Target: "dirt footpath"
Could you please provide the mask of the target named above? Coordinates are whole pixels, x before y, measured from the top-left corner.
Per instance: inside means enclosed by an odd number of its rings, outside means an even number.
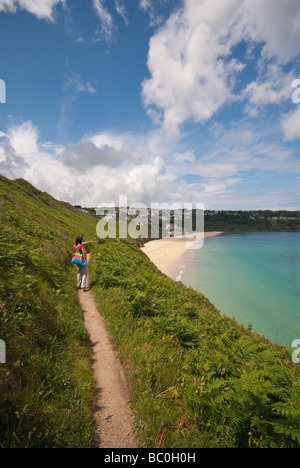
[[[118,358],[117,353],[113,350],[108,333],[107,333],[104,320],[99,313],[93,296],[90,291],[86,292],[79,290],[79,299],[83,313],[84,323],[90,337],[91,353],[91,364],[95,382],[95,389],[97,398],[97,402],[94,414],[96,438],[99,448],[137,448],[138,446],[133,434],[133,421],[131,412],[128,404],[129,384],[124,370]]]

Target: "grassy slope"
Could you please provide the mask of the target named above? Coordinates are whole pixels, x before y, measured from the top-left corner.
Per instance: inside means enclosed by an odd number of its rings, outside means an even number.
[[[40,192],[23,180],[11,181],[0,175],[0,339],[5,340],[7,351],[6,364],[0,364],[0,447],[88,447],[94,445],[91,409],[93,404],[92,379],[89,366],[89,352],[87,335],[83,325],[81,312],[76,292],[75,270],[70,261],[74,239],[79,233],[95,239],[96,219],[81,213],[69,205],[55,200],[48,194]]]
[[[92,262],[94,293],[104,315],[118,351],[128,369],[131,381],[131,400],[136,416],[136,422],[143,447],[300,447],[300,389],[299,366],[293,364],[288,350],[272,344],[262,337],[220,314],[206,298],[197,292],[162,275],[132,241],[107,240],[97,247]]]
[[[269,447],[273,446],[300,447],[300,403],[299,366],[292,364],[290,354],[221,315],[202,295],[161,275],[133,241],[107,240],[95,249],[92,261],[94,292],[120,354],[130,374],[132,406],[135,412],[137,428],[143,445],[149,447]],[[0,364],[0,447],[92,447],[94,443],[91,411],[93,404],[92,379],[89,366],[89,351],[75,286],[75,272],[69,261],[74,237],[80,232],[86,237],[95,238],[95,220],[37,190],[23,180],[11,182],[0,176],[0,218],[1,222],[0,265],[0,336],[7,344],[7,364]]]

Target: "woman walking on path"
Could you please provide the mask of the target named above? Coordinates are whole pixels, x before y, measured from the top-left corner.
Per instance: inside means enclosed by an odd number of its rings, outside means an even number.
[[[88,291],[87,286],[87,275],[88,277],[87,260],[86,256],[87,254],[85,249],[85,245],[93,243],[95,244],[98,242],[94,241],[89,241],[83,242],[83,240],[82,236],[77,236],[74,247],[75,252],[79,251],[83,256],[82,260],[86,263],[84,265],[80,265],[76,264],[77,270],[77,289],[83,289],[85,292]]]

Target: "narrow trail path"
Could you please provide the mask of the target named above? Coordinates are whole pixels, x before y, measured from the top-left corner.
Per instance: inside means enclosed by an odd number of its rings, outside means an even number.
[[[117,354],[113,349],[110,341],[110,337],[106,329],[104,320],[98,310],[93,296],[90,291],[85,292],[81,289],[78,293],[83,313],[84,323],[89,335],[91,350],[91,364],[94,377],[97,402],[94,414],[96,439],[99,448],[139,448],[133,433],[133,421],[131,412],[128,404],[129,384],[124,370],[118,358]]]

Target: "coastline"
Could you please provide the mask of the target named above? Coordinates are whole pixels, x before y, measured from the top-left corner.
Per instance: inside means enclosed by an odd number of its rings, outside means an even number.
[[[165,274],[173,279],[180,280],[180,265],[186,263],[184,260],[194,254],[195,250],[186,248],[186,243],[190,241],[187,237],[183,236],[181,237],[175,237],[171,238],[157,239],[148,242],[141,249],[163,274]],[[204,232],[204,239],[218,235],[224,234],[223,231]]]

